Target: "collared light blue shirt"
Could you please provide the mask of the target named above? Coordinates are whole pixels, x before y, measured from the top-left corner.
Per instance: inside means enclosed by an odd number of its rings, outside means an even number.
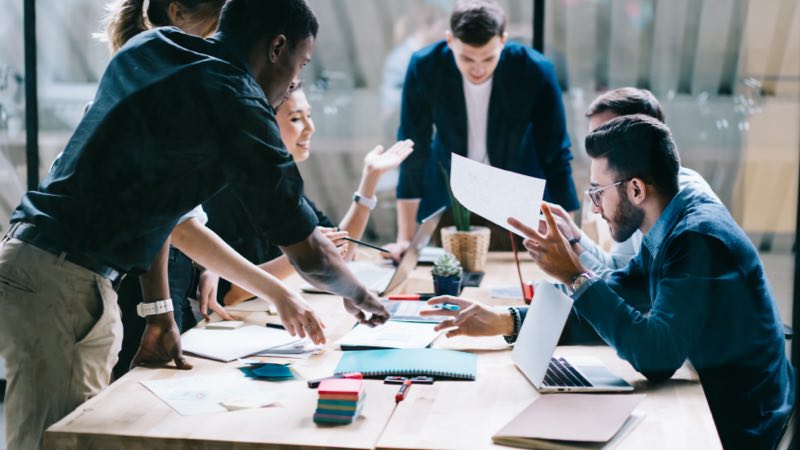
[[[785,354],[783,330],[772,294],[756,249],[722,204],[690,186],[675,196],[643,239],[641,251],[624,269],[612,273],[608,280],[597,279],[573,295],[576,314],[591,324],[598,334],[638,371],[653,379],[667,379],[688,359],[697,370],[723,445],[727,448],[772,448],[789,418],[794,400],[794,374]]]

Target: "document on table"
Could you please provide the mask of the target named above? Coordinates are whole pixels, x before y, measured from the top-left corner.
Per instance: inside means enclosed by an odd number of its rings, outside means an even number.
[[[523,237],[525,235],[507,223],[508,217],[515,217],[531,228],[538,229],[540,209],[545,187],[545,180],[519,174],[489,166],[452,153],[452,160],[450,180],[452,191],[457,200],[472,212]]]
[[[228,311],[253,312],[266,312],[269,314],[271,311],[271,304],[264,300],[257,297],[250,300],[245,301],[236,305],[226,307],[225,309]]]
[[[284,330],[251,325],[231,330],[214,330],[195,328],[188,331],[182,335],[181,342],[183,351],[215,360],[226,362],[298,341],[302,338],[292,336]]]
[[[223,412],[240,409],[264,407],[275,403],[279,396],[272,386],[266,383],[255,382],[244,377],[239,372],[234,373],[188,377],[177,377],[161,380],[146,380],[141,382],[144,386],[178,413],[185,416]]]
[[[442,332],[433,331],[435,324],[404,322],[390,320],[383,325],[372,328],[360,324],[340,339],[340,347],[344,350],[392,348],[427,348]]]

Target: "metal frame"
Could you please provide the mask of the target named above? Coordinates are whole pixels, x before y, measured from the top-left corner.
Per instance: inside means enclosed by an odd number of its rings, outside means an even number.
[[[533,0],[532,39],[532,48],[544,55],[544,35],[545,13],[545,0]]]
[[[38,104],[38,91],[36,25],[35,0],[24,0],[24,37],[25,71],[24,77],[25,83],[26,149],[27,184],[29,190],[37,189],[39,181],[39,141]]]

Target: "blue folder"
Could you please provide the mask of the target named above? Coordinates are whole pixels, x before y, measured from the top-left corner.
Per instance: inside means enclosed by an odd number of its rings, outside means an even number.
[[[424,349],[387,349],[344,352],[341,360],[335,371],[336,374],[355,372],[361,372],[364,377],[407,376],[432,376],[436,378],[468,380],[476,379],[477,360],[476,355],[470,353],[447,350],[422,348]]]

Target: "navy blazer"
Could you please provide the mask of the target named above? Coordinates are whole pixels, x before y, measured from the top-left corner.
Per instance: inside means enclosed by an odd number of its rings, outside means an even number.
[[[557,203],[570,211],[579,208],[570,163],[572,158],[561,93],[552,64],[541,54],[520,44],[507,42],[493,76],[487,127],[487,152],[492,166],[547,180],[545,200]],[[448,191],[440,166],[449,172],[452,152],[463,156],[467,154],[467,116],[462,76],[456,65],[453,53],[443,40],[415,53],[410,62],[404,85],[398,139],[412,139],[415,143],[413,153],[401,164],[397,199],[421,198],[418,219],[426,217],[442,206],[449,205]]]

